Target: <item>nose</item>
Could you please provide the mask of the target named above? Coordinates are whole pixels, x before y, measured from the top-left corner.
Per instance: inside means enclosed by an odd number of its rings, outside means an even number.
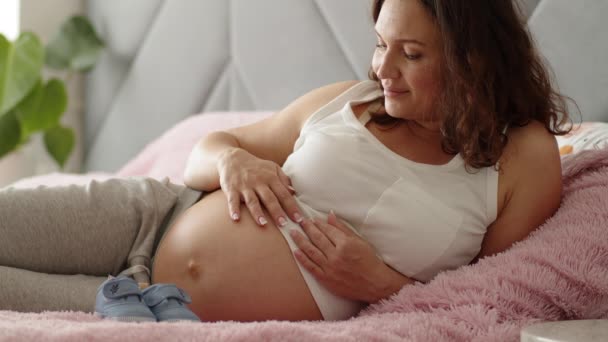
[[[399,70],[394,60],[393,54],[389,52],[385,52],[383,55],[379,56],[379,63],[376,72],[377,76],[381,79],[394,79],[399,77]]]

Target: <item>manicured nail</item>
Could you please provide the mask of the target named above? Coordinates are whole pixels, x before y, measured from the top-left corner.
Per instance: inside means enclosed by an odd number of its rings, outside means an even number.
[[[239,219],[239,215],[235,212],[236,213],[232,213],[231,218],[236,221],[237,220]]]
[[[266,225],[267,223],[267,219],[266,221],[265,217],[261,216],[259,218],[259,223],[262,225]]]
[[[330,210],[330,215],[331,215],[335,216],[335,212],[332,210],[334,209]]]
[[[287,223],[286,219],[285,218],[281,216],[282,217],[278,217],[280,218],[278,219],[280,227],[282,227],[286,225]]]
[[[298,213],[296,213],[298,212],[294,213],[294,216],[296,220],[296,222],[301,223],[303,219],[302,220],[302,216]]]

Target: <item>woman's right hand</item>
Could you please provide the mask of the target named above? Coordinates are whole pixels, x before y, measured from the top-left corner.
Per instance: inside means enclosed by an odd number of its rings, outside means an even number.
[[[217,164],[221,188],[227,196],[230,216],[233,220],[238,221],[240,217],[240,203],[243,201],[259,225],[264,226],[267,222],[262,207],[262,203],[278,226],[282,226],[287,223],[287,217],[298,223],[302,221],[302,215],[299,210],[293,195],[295,191],[291,185],[291,181],[283,172],[280,166],[272,161],[261,159],[241,148],[231,148],[222,153]]]

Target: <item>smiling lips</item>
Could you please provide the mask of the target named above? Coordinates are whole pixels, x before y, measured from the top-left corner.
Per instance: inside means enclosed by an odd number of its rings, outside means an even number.
[[[409,92],[407,91],[397,89],[389,88],[384,88],[384,95],[387,97],[396,97]]]

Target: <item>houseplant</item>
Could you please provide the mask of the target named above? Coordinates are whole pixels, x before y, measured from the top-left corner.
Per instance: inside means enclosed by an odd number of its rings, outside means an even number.
[[[23,32],[13,43],[0,34],[0,159],[17,150],[29,142],[31,135],[39,133],[43,134],[43,139],[46,150],[59,167],[63,168],[75,144],[75,135],[72,129],[61,124],[60,120],[67,108],[68,96],[65,83],[74,72],[86,72],[94,66],[104,45],[87,18],[82,16],[74,16],[64,22],[48,44],[45,47],[35,33]],[[65,78],[54,78],[44,81],[43,70],[45,65],[50,69],[61,70]]]

